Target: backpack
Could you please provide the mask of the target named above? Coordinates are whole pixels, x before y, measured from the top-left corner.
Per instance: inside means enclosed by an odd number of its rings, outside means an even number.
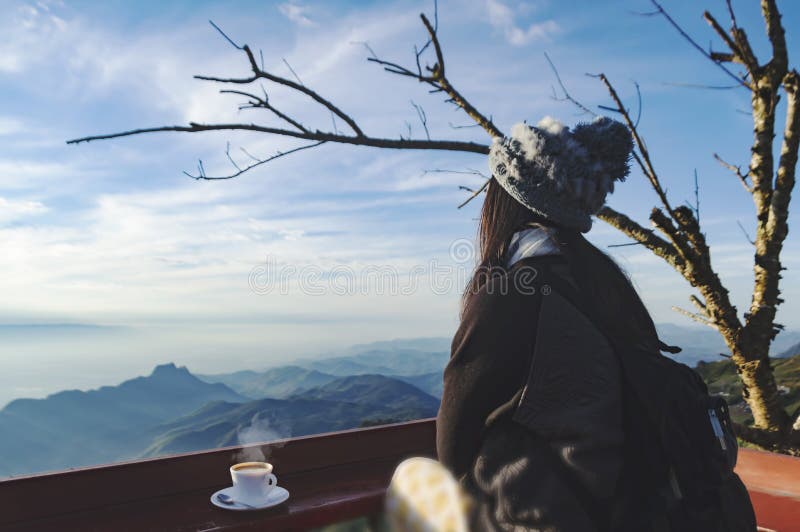
[[[593,308],[570,283],[545,266],[540,281],[566,299],[587,317],[608,340],[620,364],[623,386],[624,465],[613,507],[602,509],[604,517],[601,529],[616,531],[639,531],[656,530],[688,532],[699,531],[752,532],[757,529],[753,508],[746,488],[734,470],[737,458],[738,446],[726,402],[722,397],[710,395],[703,379],[691,368],[664,355],[660,351],[614,337],[602,328]],[[659,341],[661,351],[680,351]]]

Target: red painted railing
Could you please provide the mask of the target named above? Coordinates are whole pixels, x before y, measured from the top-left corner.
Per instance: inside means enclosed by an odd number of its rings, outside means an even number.
[[[435,456],[435,419],[427,420],[290,439],[259,446],[273,464],[280,484],[290,490],[291,496],[285,505],[261,512],[230,512],[212,506],[209,501],[210,493],[230,484],[228,469],[242,448],[238,447],[0,481],[0,531],[91,530],[161,530],[165,531],[240,530],[302,530],[381,512],[384,492],[396,464],[407,456]],[[750,490],[761,527],[782,532],[800,530],[800,459],[742,449],[737,469]]]
[[[746,449],[741,449],[736,470],[746,485],[755,508],[759,526],[770,530],[783,531],[800,531],[800,458]]]

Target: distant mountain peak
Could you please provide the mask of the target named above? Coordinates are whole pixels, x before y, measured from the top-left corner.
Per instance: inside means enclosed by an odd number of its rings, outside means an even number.
[[[152,377],[176,376],[181,375],[190,375],[188,368],[186,366],[182,366],[178,367],[172,362],[164,364],[157,365],[151,374],[151,378]]]

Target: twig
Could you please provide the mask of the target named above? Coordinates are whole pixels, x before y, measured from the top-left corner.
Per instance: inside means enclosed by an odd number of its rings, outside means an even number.
[[[491,181],[491,177],[483,183],[483,185],[472,194],[463,202],[456,208],[460,209],[466,205],[474,199],[488,187]]]
[[[624,247],[642,245],[644,244],[641,242],[628,242],[630,243],[612,244],[607,245],[607,247],[612,248]]]
[[[726,90],[739,88],[739,85],[716,85],[696,84],[690,83],[668,82],[662,82],[663,85],[687,88],[705,89],[712,90]]]
[[[270,104],[266,92],[262,86],[262,91],[264,91],[264,97],[262,98],[249,92],[234,90],[220,90],[220,94],[234,94],[246,96],[253,99],[245,106],[240,106],[239,109],[248,108],[262,108],[268,110],[297,129],[302,132],[308,132],[308,130],[298,122],[280,111]]]
[[[339,130],[336,121],[336,117],[334,113],[332,111],[330,114],[333,129],[336,134],[339,134]]]
[[[431,169],[423,171],[423,176],[430,173],[445,173],[452,174],[471,175],[475,175],[481,177],[485,179],[489,179],[492,177],[476,169],[470,169],[463,170],[437,169]]]
[[[459,190],[463,190],[472,193],[470,197],[469,197],[456,208],[460,209],[463,207],[485,190],[491,180],[491,176],[487,175],[479,170],[474,169],[460,170],[437,169],[423,171],[423,176],[429,173],[446,173],[468,175],[475,175],[483,178],[484,182],[480,188],[476,190],[459,184]]]
[[[225,176],[210,176],[206,175],[205,171],[202,167],[202,161],[200,164],[200,172],[196,175],[189,174],[188,172],[182,172],[186,175],[196,180],[226,180],[235,178],[241,175],[245,172],[251,169],[279,158],[304,150],[316,147],[324,143],[325,141],[324,141],[302,146],[283,152],[279,152],[265,159],[261,159],[255,158],[256,162],[244,168],[240,168],[229,158],[238,171],[232,174]]]
[[[739,220],[736,220],[737,224],[741,230],[747,240],[750,244],[755,246],[755,242],[749,235],[744,227]]]
[[[721,63],[713,59],[710,54],[701,46],[679,25],[659,3],[657,0],[651,0],[652,4],[656,7],[657,12],[663,16],[689,43],[703,55],[709,59],[729,76],[742,86],[751,89],[750,85],[740,77],[733,73]]]
[[[376,57],[368,57],[367,60],[383,67],[385,71],[405,77],[409,77],[432,87],[431,92],[444,92],[448,97],[446,101],[455,105],[462,110],[493,137],[503,137],[502,133],[494,124],[491,119],[479,112],[452,84],[447,77],[443,52],[438,37],[438,8],[435,4],[434,24],[432,24],[425,14],[420,14],[420,18],[428,33],[429,39],[421,49],[415,48],[415,71],[399,64]],[[422,54],[429,46],[433,47],[436,58],[436,62],[431,66],[422,67],[420,60]]]
[[[474,123],[475,124],[458,125],[451,123],[453,122],[448,122],[449,127],[453,129],[466,129],[470,128],[481,127],[480,124]]]
[[[632,239],[640,243],[650,250],[656,255],[664,259],[679,272],[683,271],[685,266],[685,262],[682,256],[678,252],[674,245],[658,236],[652,229],[645,228],[627,216],[615,210],[608,206],[604,206],[596,216],[610,225],[616,228]]]
[[[588,74],[589,76],[598,78],[605,86],[616,106],[616,111],[622,115],[623,119],[631,133],[635,143],[639,150],[641,157],[634,151],[632,155],[634,159],[640,167],[645,175],[667,211],[672,215],[673,211],[653,165],[647,147],[638,131],[636,124],[633,122],[627,109],[612,84],[604,74],[601,73],[596,75]]]
[[[261,160],[248,152],[244,147],[240,147],[240,150],[246,155],[252,159],[257,162]]]
[[[229,140],[226,144],[226,150],[225,152],[228,159],[235,168],[241,173],[242,170],[233,159],[230,154],[230,143]]]
[[[237,49],[242,50],[243,50],[243,47],[237,44],[222,30],[211,20],[209,18],[209,23],[233,46]]]
[[[701,301],[696,295],[692,294],[689,298],[690,300],[700,313],[709,317],[708,314],[708,310],[706,304]]]
[[[697,169],[694,169],[694,186],[695,202],[694,209],[696,221],[699,226],[700,223],[700,208],[699,189]]]
[[[571,96],[567,90],[561,78],[557,69],[548,54],[544,51],[544,55],[564,95],[564,97],[560,99],[555,96],[553,98],[557,101],[568,101],[572,103],[577,107],[585,113],[594,116],[598,115]]]
[[[318,93],[302,84],[277,75],[272,74],[260,68],[251,50],[247,44],[241,46],[237,45],[212,23],[233,46],[240,50],[244,51],[250,64],[253,75],[247,78],[222,78],[210,76],[194,75],[195,79],[225,83],[246,84],[250,83],[260,78],[266,79],[275,83],[289,87],[308,96],[333,112],[349,125],[348,126],[359,136],[363,136],[363,132],[354,120],[331,102],[323,97]]]
[[[425,132],[427,139],[430,140],[430,135],[427,124],[427,117],[425,112],[423,108],[412,100],[410,100],[411,105],[413,106],[417,113],[417,114]]]
[[[377,55],[367,41],[351,41],[350,44],[359,44],[363,46],[368,52],[370,55],[370,57],[377,58]]]
[[[718,331],[718,326],[712,321],[706,317],[702,315],[695,313],[676,306],[671,306],[672,310],[677,312],[697,322],[710,327]]]
[[[283,63],[284,63],[293,75],[298,83],[301,85],[305,85],[303,83],[295,71],[288,62],[285,58],[282,58]]]
[[[714,153],[713,156],[721,165],[735,174],[739,179],[741,183],[747,192],[752,194],[753,190],[751,186],[747,184],[747,179],[749,172],[747,174],[743,174],[740,167],[729,163],[724,160],[716,153]]]
[[[732,7],[732,5],[731,0],[726,0],[726,3],[729,14],[731,21],[732,27],[734,31],[738,30],[737,20],[736,19],[734,11]]]

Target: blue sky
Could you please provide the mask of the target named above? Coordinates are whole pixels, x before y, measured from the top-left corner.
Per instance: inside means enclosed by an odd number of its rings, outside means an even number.
[[[61,371],[66,385],[92,385],[169,360],[204,371],[253,366],[358,342],[400,337],[451,335],[457,324],[458,285],[444,295],[422,287],[410,294],[307,295],[294,285],[286,294],[257,294],[247,284],[252,271],[271,256],[278,265],[333,267],[391,266],[402,272],[434,260],[448,264],[452,242],[473,237],[479,201],[457,210],[465,195],[457,186],[479,184],[474,176],[423,173],[433,168],[485,170],[485,158],[469,154],[393,151],[330,145],[282,159],[229,182],[196,182],[183,175],[201,158],[208,173],[229,172],[225,142],[262,156],[298,145],[290,140],[243,134],[156,134],[67,147],[65,139],[126,129],[188,122],[269,121],[257,111],[236,111],[242,98],[218,94],[219,85],[193,79],[192,75],[242,76],[248,73],[246,60],[207,24],[211,18],[235,40],[263,50],[266,67],[288,77],[284,57],[303,80],[352,115],[371,134],[397,137],[410,122],[414,135],[423,136],[411,100],[425,107],[432,137],[488,141],[478,129],[451,130],[449,123],[466,124],[469,120],[416,83],[389,75],[366,61],[365,40],[383,58],[409,63],[413,44],[425,39],[418,12],[432,10],[432,2],[263,2],[0,1],[5,16],[0,23],[0,183],[0,323],[85,323],[129,331],[122,336],[86,332],[58,340],[43,337],[6,339],[0,365],[23,380]],[[449,76],[462,93],[506,132],[516,122],[552,115],[571,125],[580,119],[574,108],[550,98],[554,80],[542,53],[548,51],[573,94],[590,106],[609,103],[601,85],[583,73],[604,71],[633,106],[636,80],[644,96],[641,128],[674,202],[693,198],[693,171],[698,170],[701,190],[701,217],[713,249],[713,259],[740,310],[747,308],[752,280],[752,251],[736,222],[753,232],[753,205],[736,179],[712,159],[713,152],[746,167],[752,133],[745,90],[692,90],[669,83],[728,84],[726,77],[693,50],[660,18],[635,15],[650,8],[648,0],[580,1],[441,0],[438,8]],[[669,309],[673,305],[688,306],[689,285],[658,259],[638,247],[613,248],[612,254],[632,275],[657,322],[691,323]],[[667,1],[663,3],[700,43],[716,42],[700,16],[705,7],[725,19],[724,1]],[[637,171],[608,199],[610,204],[644,222],[656,199]],[[791,231],[785,255],[784,303],[778,321],[800,329],[797,237]],[[272,101],[316,127],[329,128],[330,119],[302,97],[268,86]],[[761,58],[769,50],[756,4],[737,0],[733,3]],[[800,54],[800,4],[780,1],[793,65]],[[599,221],[588,236],[600,246],[627,241],[622,235]],[[17,392],[35,395],[56,385],[22,384]]]

